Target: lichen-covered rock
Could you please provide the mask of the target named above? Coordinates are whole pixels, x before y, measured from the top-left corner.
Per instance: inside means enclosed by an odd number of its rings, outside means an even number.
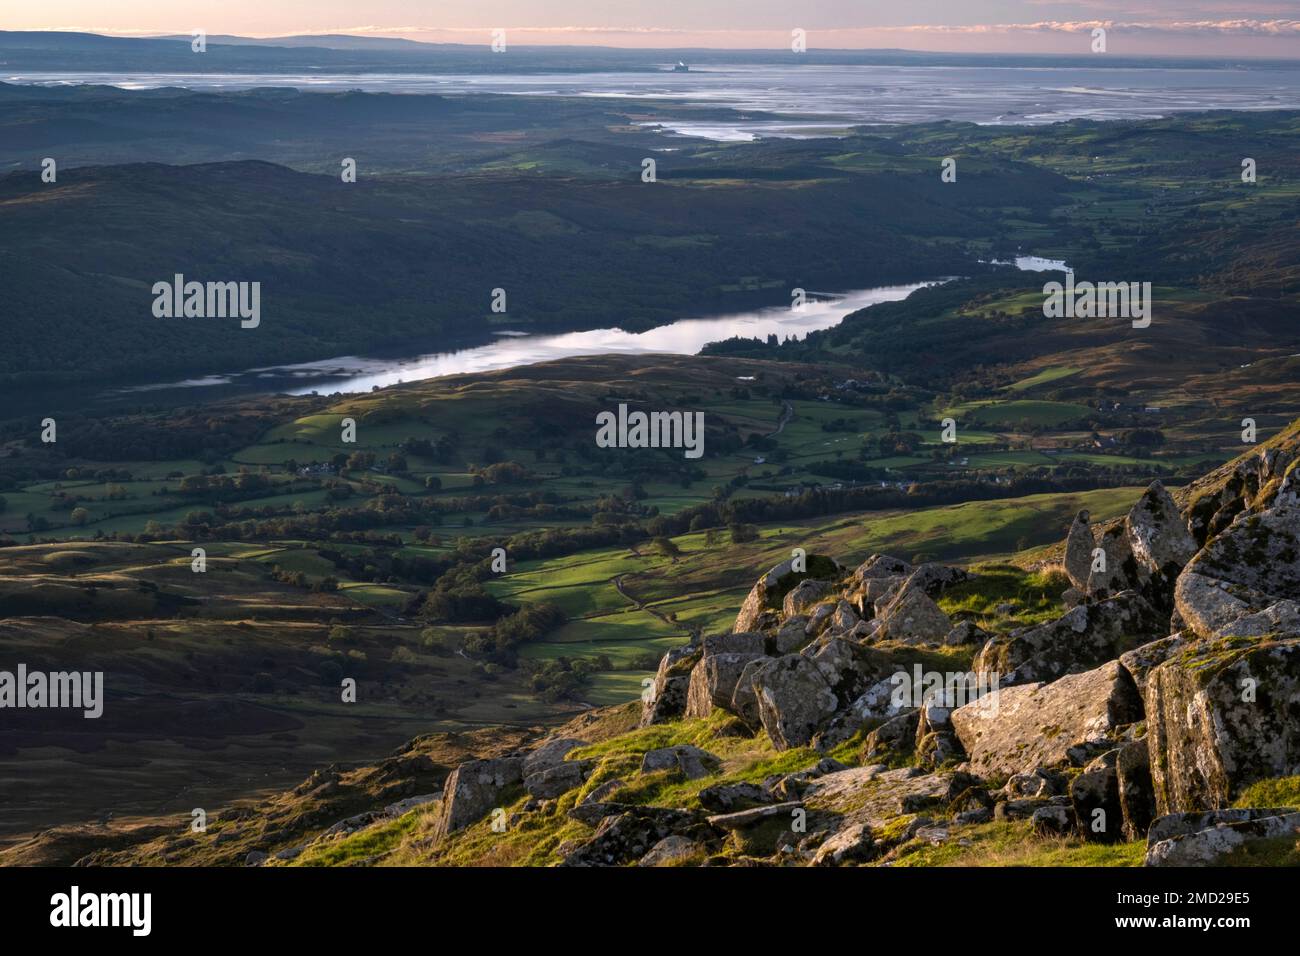
[[[1142,718],[1142,704],[1130,675],[1115,661],[1096,669],[1064,677],[1049,684],[1027,684],[1004,688],[953,711],[950,718],[957,736],[968,755],[971,771],[984,776],[1025,772],[1038,768],[1084,763],[1099,750],[1113,748],[1118,728]]]
[[[586,741],[570,737],[559,737],[548,739],[525,755],[522,770],[524,778],[563,764],[571,750],[588,745]]]
[[[746,665],[755,659],[766,658],[764,635],[754,633],[729,633],[705,638],[702,645],[702,656],[691,672],[684,715],[689,718],[701,718],[709,716],[715,707],[727,710],[731,708],[736,686]]]
[[[990,635],[984,631],[971,621],[965,620],[955,624],[944,638],[943,643],[949,646],[958,646],[972,644],[983,645],[990,639]]]
[[[861,756],[864,761],[884,759],[892,755],[904,754],[910,752],[915,743],[916,735],[919,722],[919,710],[911,709],[892,717],[871,731],[864,742]]]
[[[1177,813],[1160,816],[1151,823],[1146,838],[1149,850],[1157,844],[1181,836],[1197,833],[1220,825],[1241,823],[1296,812],[1294,807],[1281,808],[1228,808],[1205,812],[1193,812]]]
[[[1145,696],[1147,682],[1150,672],[1189,645],[1187,638],[1180,632],[1149,642],[1124,653],[1119,658],[1121,663],[1134,679],[1140,693]]]
[[[1300,601],[1300,508],[1290,487],[1294,479],[1290,478],[1269,509],[1257,513],[1243,512],[1191,560],[1177,580],[1174,597],[1179,618],[1199,637],[1226,636],[1237,622],[1265,612],[1282,602]],[[1292,609],[1284,606],[1274,609],[1271,617],[1258,618],[1234,633],[1261,634],[1292,617]]]
[[[445,783],[441,803],[432,836],[435,842],[477,821],[501,803],[501,799],[508,789],[522,782],[523,759],[515,756],[483,760],[474,760],[463,763],[450,774]]]
[[[1057,804],[1046,804],[1035,808],[1029,816],[1032,831],[1041,836],[1067,836],[1076,830],[1076,816],[1071,807]]]
[[[552,799],[580,786],[586,779],[594,765],[592,761],[566,761],[537,771],[524,777],[524,785],[530,796],[539,799]]]
[[[708,852],[708,848],[703,844],[682,835],[673,834],[662,839],[651,848],[649,852],[638,861],[637,867],[681,866],[697,860]]]
[[[876,600],[875,609],[877,616],[883,616],[890,605],[912,591],[921,591],[931,598],[937,598],[948,587],[971,579],[975,576],[963,569],[934,563],[926,563],[918,566],[905,578],[891,587],[887,592]]]
[[[1143,597],[1129,590],[1097,603],[1077,606],[1054,621],[1017,630],[991,639],[980,652],[972,668],[978,673],[997,673],[1004,685],[1053,680],[1070,673],[1076,673],[1115,659],[1128,650],[1167,634],[1167,621]]]
[[[1093,532],[1089,524],[1090,516],[1088,510],[1080,510],[1076,516],[1067,534],[1064,567],[1071,584],[1081,591],[1087,591],[1092,562],[1092,552],[1095,546]]]
[[[956,771],[945,771],[927,774],[917,768],[886,769],[878,765],[848,769],[824,775],[811,782],[803,793],[803,803],[809,812],[832,813],[839,815],[845,823],[861,823],[879,831],[900,816],[931,811],[946,811],[950,804],[980,781],[968,774]]]
[[[640,726],[644,727],[678,719],[683,716],[686,708],[692,671],[701,657],[701,649],[695,645],[686,645],[667,652],[661,660],[648,697],[643,702]]]
[[[874,858],[880,851],[869,827],[861,823],[851,823],[832,834],[818,846],[811,861],[812,866],[836,866],[845,864],[866,862]]]
[[[831,594],[833,587],[830,582],[808,578],[800,582],[786,594],[783,601],[782,610],[785,617],[808,613],[815,606]]]
[[[782,604],[787,593],[804,579],[821,577],[827,579],[837,579],[842,570],[833,559],[820,555],[808,555],[802,560],[803,571],[795,571],[795,558],[786,561],[771,569],[756,582],[743,603],[732,630],[738,632],[765,632],[778,626]]]
[[[911,564],[901,559],[887,555],[877,553],[870,556],[855,569],[852,576],[854,582],[861,584],[869,580],[899,577],[904,577],[912,573],[914,569]]]
[[[1295,839],[1300,837],[1300,812],[1290,812],[1275,816],[1265,816],[1234,823],[1221,823],[1209,828],[1159,841],[1148,848],[1145,860],[1146,866],[1197,866],[1222,865],[1230,854],[1255,843],[1282,838]]]
[[[611,866],[624,865],[641,859],[662,841],[671,836],[679,836],[706,847],[716,846],[720,835],[710,827],[700,814],[686,810],[636,806],[602,817],[591,839],[568,854],[563,861],[564,866]]]
[[[1116,768],[1119,797],[1123,818],[1123,830],[1125,838],[1129,840],[1145,839],[1149,828],[1157,813],[1153,781],[1151,777],[1148,746],[1146,737],[1127,743],[1120,748],[1117,755]]]
[[[1118,842],[1123,837],[1123,814],[1120,797],[1118,775],[1115,764],[1117,753],[1111,752],[1110,760],[1100,759],[1091,764],[1070,783],[1071,804],[1081,838],[1093,842]]]
[[[713,813],[727,813],[776,802],[772,794],[766,788],[751,782],[735,782],[713,785],[700,791],[697,798],[701,806]]]
[[[849,631],[861,621],[860,617],[851,605],[846,601],[842,599],[836,603],[833,618],[831,625],[833,631],[841,634]]]
[[[667,771],[680,773],[688,780],[700,779],[718,772],[722,764],[718,757],[697,747],[689,745],[679,745],[647,751],[643,756],[640,772],[647,773]]]
[[[1101,552],[1101,560],[1093,559],[1084,592],[1091,597],[1106,597],[1137,586],[1142,581],[1125,526],[1117,525],[1106,530],[1100,537],[1096,546]]]
[[[749,729],[756,732],[763,728],[755,682],[759,671],[773,662],[774,658],[756,658],[745,665],[737,681],[729,711],[741,719]]]
[[[942,644],[952,628],[952,621],[920,587],[904,591],[880,613],[882,624],[876,635],[881,639],[897,641],[908,644]]]
[[[1044,768],[1039,768],[1033,771],[1014,774],[1009,777],[1002,792],[1008,799],[1043,798],[1064,794],[1068,788],[1068,779],[1061,772]]]
[[[831,638],[824,641],[815,653],[809,654],[806,650],[804,656],[809,656],[821,672],[837,701],[837,709],[847,707],[869,688],[880,681],[891,669],[888,659],[880,652],[848,640]]]
[[[760,721],[776,748],[782,750],[808,744],[822,724],[835,713],[839,705],[836,694],[820,666],[809,657],[802,654],[792,654],[773,660],[754,674],[752,684],[757,700]]]
[[[910,705],[898,702],[895,682],[887,676],[869,687],[846,707],[840,710],[811,743],[819,751],[825,752],[847,741],[869,724],[883,722],[899,715],[905,710],[910,709]]]
[[[1130,510],[1125,519],[1126,536],[1134,558],[1140,569],[1149,575],[1162,577],[1172,582],[1197,551],[1196,541],[1188,530],[1187,524],[1173,500],[1161,482],[1157,480],[1152,482],[1139,500]]]
[[[1300,637],[1273,641],[1240,638],[1193,647],[1166,661],[1150,673],[1145,696],[1152,772],[1158,809],[1161,814],[1216,809],[1229,805],[1246,785],[1259,779],[1300,773]]]

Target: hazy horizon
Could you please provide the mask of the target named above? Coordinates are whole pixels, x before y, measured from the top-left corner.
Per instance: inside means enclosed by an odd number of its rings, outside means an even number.
[[[407,0],[376,0],[366,6],[363,19],[349,2],[321,0],[308,9],[282,10],[248,0],[191,3],[178,15],[172,4],[154,0],[109,4],[100,0],[62,0],[28,10],[7,12],[0,21],[0,29],[69,31],[136,37],[178,35],[201,29],[210,34],[258,39],[336,35],[400,39],[431,43],[490,44],[493,30],[504,30],[508,44],[520,46],[594,46],[636,49],[787,49],[794,29],[805,30],[808,49],[887,50],[945,53],[1085,54],[1091,52],[1093,29],[1106,29],[1108,52],[1118,55],[1300,57],[1300,25],[1295,4],[1266,0],[919,0],[900,13],[883,3],[857,3],[852,0],[810,0],[794,10],[773,0],[705,0],[648,7],[626,2],[506,0],[451,0],[429,16],[425,5]]]

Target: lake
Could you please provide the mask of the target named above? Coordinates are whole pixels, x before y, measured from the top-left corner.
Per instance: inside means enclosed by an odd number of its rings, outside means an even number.
[[[710,317],[683,319],[638,333],[612,328],[553,334],[528,334],[506,329],[460,348],[393,356],[343,356],[305,363],[261,368],[114,390],[119,399],[130,395],[145,401],[182,402],[239,394],[276,393],[300,394],[367,391],[396,384],[456,374],[490,371],[564,358],[608,354],[658,353],[696,355],[706,344],[731,338],[801,338],[809,332],[833,327],[853,312],[881,303],[902,300],[916,290],[943,280],[934,281],[833,293],[808,292],[810,299],[799,308],[773,307]],[[1065,270],[1065,262],[1032,256],[1021,256],[1004,263],[1025,271]]]
[[[497,94],[641,99],[671,110],[659,124],[677,133],[721,141],[744,141],[771,136],[799,138],[832,135],[852,125],[899,124],[946,120],[990,124],[1039,125],[1075,119],[1106,120],[1155,118],[1185,111],[1300,109],[1300,70],[1175,68],[982,67],[761,64],[709,66],[685,72],[622,72],[507,74],[251,74],[0,72],[0,82],[52,85],[103,84],[129,89],[185,88],[197,90],[242,90],[265,87],[444,95]],[[732,117],[701,116],[701,107],[724,107],[746,114]]]

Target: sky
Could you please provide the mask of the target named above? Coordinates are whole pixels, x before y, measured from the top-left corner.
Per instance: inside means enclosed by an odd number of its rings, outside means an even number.
[[[965,52],[1090,53],[1094,28],[1105,28],[1107,51],[1120,55],[1195,55],[1300,57],[1300,0],[884,0],[364,0],[69,0],[29,3],[10,0],[0,12],[0,30],[55,29],[133,35],[189,33],[193,30],[258,37],[328,33],[399,37],[430,42],[489,43],[493,29],[504,29],[507,44],[598,45],[637,47],[790,48],[792,29],[805,30],[808,48],[885,48]]]

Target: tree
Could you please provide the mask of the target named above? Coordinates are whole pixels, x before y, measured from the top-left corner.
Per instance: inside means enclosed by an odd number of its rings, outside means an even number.
[[[664,536],[660,536],[653,539],[653,544],[660,553],[675,563],[677,559],[682,553],[679,547],[670,537]]]
[[[75,507],[69,515],[73,523],[79,527],[84,527],[89,520],[90,514],[86,508],[82,507]]]

